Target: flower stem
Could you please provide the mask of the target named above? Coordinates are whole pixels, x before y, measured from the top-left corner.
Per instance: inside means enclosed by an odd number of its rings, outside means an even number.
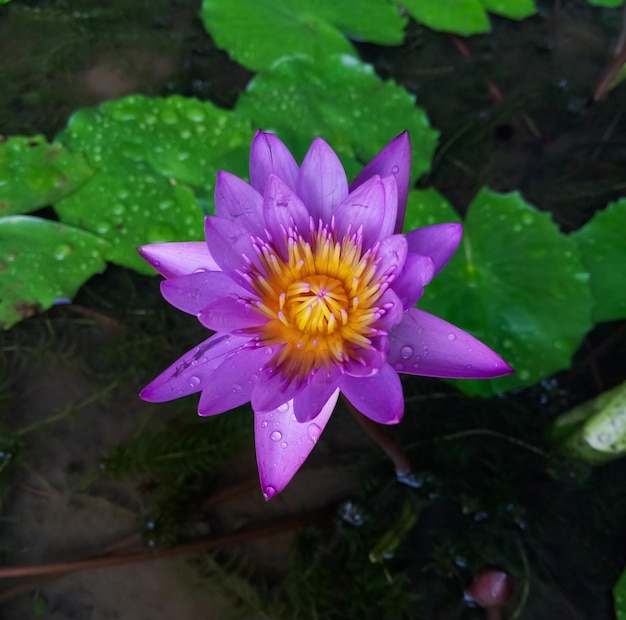
[[[389,457],[393,463],[397,474],[405,476],[411,473],[411,466],[409,457],[397,441],[385,433],[380,425],[369,418],[360,413],[347,399],[342,398],[347,408],[364,431],[385,453]]]

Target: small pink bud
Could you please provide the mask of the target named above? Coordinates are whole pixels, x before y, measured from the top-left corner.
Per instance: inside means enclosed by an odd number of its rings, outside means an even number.
[[[513,592],[513,580],[510,574],[503,570],[495,567],[483,568],[476,574],[470,587],[466,592],[466,598],[471,601],[484,608],[488,608],[501,607],[507,604]]]

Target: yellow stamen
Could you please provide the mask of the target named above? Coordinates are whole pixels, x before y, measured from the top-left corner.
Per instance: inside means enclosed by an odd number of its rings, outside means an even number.
[[[379,332],[373,327],[385,311],[376,305],[389,284],[377,271],[376,249],[363,252],[361,232],[349,233],[338,240],[332,227],[320,225],[311,228],[309,242],[295,231],[289,231],[286,248],[286,258],[269,243],[259,240],[256,245],[260,270],[251,263],[247,274],[259,299],[253,303],[254,308],[270,320],[261,328],[255,330],[260,345],[282,345],[272,361],[281,371],[287,381],[296,380],[304,381],[309,374],[316,370],[360,359],[359,349],[373,347],[371,337]]]

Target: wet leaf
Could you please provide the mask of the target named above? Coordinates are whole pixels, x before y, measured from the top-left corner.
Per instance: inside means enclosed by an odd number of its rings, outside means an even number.
[[[535,14],[537,10],[534,0],[481,0],[484,7],[491,13],[512,19],[519,20],[524,19]]]
[[[132,96],[76,112],[57,140],[75,151],[83,153],[98,173],[79,191],[54,205],[62,221],[90,231],[107,239],[111,244],[106,256],[108,260],[148,274],[154,271],[136,254],[136,247],[146,243],[203,239],[203,214],[213,211],[213,188],[218,167],[228,160],[230,171],[243,176],[247,175],[249,143],[253,133],[248,123],[234,117],[232,113],[217,108],[210,103],[181,97],[157,98]]]
[[[49,144],[43,136],[15,136],[0,142],[0,216],[30,212],[52,203],[70,194],[86,181],[93,173],[81,155],[72,153],[59,144]]]
[[[314,137],[320,136],[329,142],[341,158],[349,178],[353,178],[370,159],[395,136],[405,130],[409,130],[413,146],[412,176],[414,180],[429,168],[437,140],[437,132],[429,126],[425,112],[415,105],[414,98],[391,81],[381,82],[371,67],[349,56],[332,56],[315,63],[309,59],[294,58],[282,60],[270,70],[256,76],[238,102],[236,112],[252,120],[252,125],[262,127],[267,131],[275,131],[289,146],[295,156],[301,160]]]
[[[268,69],[278,58],[288,55],[304,54],[319,59],[334,53],[356,55],[355,50],[344,36],[386,45],[397,45],[403,41],[403,30],[407,20],[400,15],[399,9],[385,0],[317,0],[312,7],[310,0],[203,0],[201,19],[218,46],[228,51],[229,55],[243,65],[254,70]]]
[[[524,201],[518,193],[498,194],[482,188],[469,206],[465,220],[463,242],[450,262],[428,287],[419,303],[420,307],[449,321],[468,331],[490,346],[515,368],[515,375],[489,381],[459,381],[454,384],[467,393],[487,395],[533,384],[559,370],[569,367],[572,355],[591,326],[591,297],[588,274],[583,265],[576,245],[570,238],[560,233],[548,214],[539,211]],[[433,190],[410,192],[405,229],[447,221],[459,221],[459,217],[441,196]]]
[[[17,322],[51,306],[59,299],[71,298],[82,284],[94,274],[103,271],[106,265],[103,255],[107,244],[102,240],[84,231],[55,222],[29,216],[16,215],[0,219],[0,327],[7,329]]]
[[[593,319],[598,322],[625,319],[626,313],[626,199],[622,198],[616,202],[610,203],[605,210],[597,212],[585,226],[571,235],[579,249],[584,263],[591,276],[590,284],[593,296]]]
[[[403,4],[413,18],[434,30],[467,35],[489,32],[491,28],[485,9],[481,0],[403,0]]]

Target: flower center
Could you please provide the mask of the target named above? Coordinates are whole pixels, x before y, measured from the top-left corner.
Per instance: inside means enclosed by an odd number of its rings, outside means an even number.
[[[288,382],[295,379],[302,381],[312,372],[322,367],[329,368],[332,364],[343,365],[350,360],[362,362],[360,350],[373,348],[371,337],[382,333],[373,326],[384,313],[384,309],[376,305],[388,286],[388,281],[377,274],[376,247],[363,252],[360,231],[337,238],[332,225],[324,227],[321,223],[316,229],[311,223],[310,241],[305,240],[294,228],[287,231],[285,251],[281,253],[274,244],[258,239],[255,244],[261,269],[251,266],[248,274],[259,300],[251,301],[256,310],[270,319],[266,324],[252,331],[259,332],[256,341],[261,345],[283,344],[272,360]]]

